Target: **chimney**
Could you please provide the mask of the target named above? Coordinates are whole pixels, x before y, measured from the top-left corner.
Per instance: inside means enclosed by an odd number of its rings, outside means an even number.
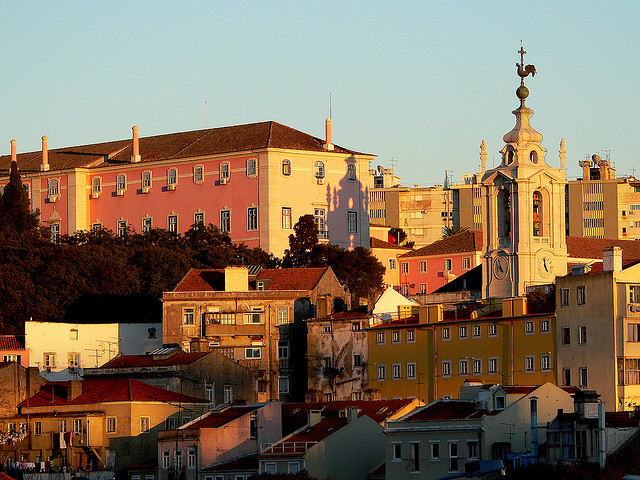
[[[133,150],[131,158],[131,163],[136,163],[140,162],[141,158],[139,151],[139,126],[132,126],[133,136],[133,142],[132,146]]]
[[[12,139],[10,143],[11,143],[11,162],[17,162],[16,144],[16,140],[14,139]]]
[[[225,292],[248,292],[248,270],[246,267],[238,266],[229,266],[224,269],[225,283]]]
[[[42,135],[42,163],[40,167],[41,172],[42,171],[49,171],[50,167],[48,160],[48,138],[45,134],[43,137]]]
[[[606,247],[603,251],[603,271],[611,271],[618,272],[622,270],[622,249],[619,247],[612,246]]]
[[[590,180],[590,171],[592,164],[590,160],[587,159],[583,161],[578,162],[580,163],[578,164],[582,167],[583,171],[583,180],[587,180],[586,181]]]
[[[67,393],[67,400],[71,401],[72,400],[76,399],[78,397],[82,394],[82,381],[80,380],[71,380],[69,386]]]
[[[322,411],[317,409],[307,410],[307,426],[313,426],[319,423],[322,419]]]
[[[324,144],[324,148],[328,151],[333,151],[334,147],[332,143],[332,131],[331,118],[327,118],[326,121],[325,127],[326,139],[326,143]]]
[[[210,350],[209,346],[209,342],[207,338],[199,337],[193,337],[190,341],[190,353],[201,352],[209,352]]]
[[[443,319],[443,308],[442,304],[430,304],[428,305],[421,305],[418,312],[419,324],[428,324],[441,322]]]

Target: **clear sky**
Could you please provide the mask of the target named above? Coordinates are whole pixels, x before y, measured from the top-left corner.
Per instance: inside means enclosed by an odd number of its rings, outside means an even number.
[[[73,2],[6,1],[2,11],[0,143],[5,138],[3,155],[9,153],[9,140],[16,138],[19,152],[40,150],[40,136],[48,135],[50,148],[129,138],[132,125],[140,125],[140,136],[199,129],[205,126],[205,61],[209,127],[273,120],[322,138],[332,92],[333,142],[341,146],[379,155],[371,165],[394,166],[405,184],[427,186],[443,182],[445,169],[452,171],[454,181],[479,169],[479,144],[485,139],[489,152],[488,167],[498,161],[503,135],[513,128],[517,85],[516,65],[521,39],[527,52],[525,63],[536,65],[537,76],[525,80],[531,92],[526,105],[535,111],[531,125],[543,135],[549,165],[559,166],[558,151],[561,138],[566,138],[568,177],[580,175],[578,161],[594,153],[609,153],[618,175],[640,175],[639,87],[640,83],[640,1],[551,1],[547,2],[461,1],[382,2],[360,1],[237,1]]]

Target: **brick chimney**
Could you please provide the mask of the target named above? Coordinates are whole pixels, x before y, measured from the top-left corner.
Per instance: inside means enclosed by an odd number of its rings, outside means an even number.
[[[133,139],[132,148],[133,150],[131,158],[131,163],[136,163],[140,162],[141,158],[139,151],[139,126],[132,126],[133,135]]]
[[[612,246],[606,247],[603,251],[603,271],[612,271],[617,272],[622,270],[622,249],[619,247]]]
[[[82,381],[80,380],[71,380],[69,386],[67,393],[67,400],[71,401],[72,400],[76,399],[78,397],[82,394]]]
[[[327,118],[325,123],[326,143],[324,144],[324,148],[328,151],[332,151],[334,150],[334,146],[332,143],[332,129],[331,118]]]
[[[11,162],[17,162],[16,143],[17,143],[15,139],[12,139],[10,143],[11,143]]]
[[[41,171],[49,171],[50,167],[48,160],[48,138],[45,134],[43,137],[42,135],[42,162],[40,168]]]
[[[246,267],[238,266],[229,266],[224,269],[225,281],[225,291],[245,292],[248,291],[248,270]]]

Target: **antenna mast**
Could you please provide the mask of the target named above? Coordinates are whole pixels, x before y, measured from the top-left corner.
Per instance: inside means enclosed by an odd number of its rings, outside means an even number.
[[[332,119],[332,94],[330,91],[329,106],[329,118]]]
[[[204,105],[205,113],[205,130],[207,127],[207,82],[206,63],[206,59],[205,57],[204,66]]]

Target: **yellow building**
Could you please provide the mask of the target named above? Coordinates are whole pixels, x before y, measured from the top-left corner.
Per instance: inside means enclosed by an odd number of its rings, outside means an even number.
[[[378,392],[381,398],[417,398],[425,403],[440,398],[456,398],[463,383],[470,380],[489,384],[518,385],[539,385],[546,382],[556,383],[555,356],[555,315],[551,313],[528,314],[526,298],[503,299],[501,315],[491,314],[485,317],[471,318],[470,310],[444,310],[442,305],[421,306],[419,315],[376,324],[368,330],[369,362],[369,388]]]

